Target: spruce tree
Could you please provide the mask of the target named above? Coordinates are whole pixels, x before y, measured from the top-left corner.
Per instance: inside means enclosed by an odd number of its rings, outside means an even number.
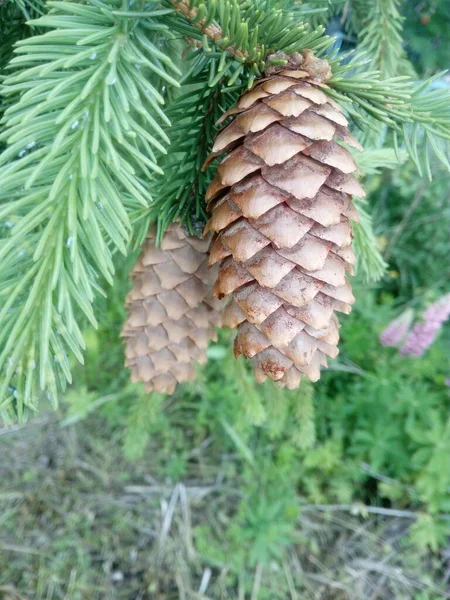
[[[56,406],[59,390],[71,382],[70,357],[83,361],[82,326],[86,319],[95,326],[94,299],[114,284],[116,253],[126,254],[143,243],[152,224],[159,244],[169,226],[176,221],[186,235],[199,236],[210,215],[206,189],[235,150],[236,137],[225,149],[227,157],[206,161],[224,124],[237,123],[246,99],[268,77],[275,81],[303,71],[309,85],[326,96],[321,105],[311,108],[312,98],[303,97],[309,128],[291,122],[302,115],[282,113],[283,142],[272,132],[269,144],[294,145],[309,164],[323,163],[324,184],[339,180],[333,189],[353,199],[359,215],[352,226],[357,269],[369,282],[381,278],[385,267],[371,228],[370,208],[362,201],[359,186],[347,187],[343,154],[363,171],[392,163],[406,151],[422,176],[431,178],[436,160],[449,168],[450,106],[448,90],[435,87],[433,80],[417,81],[404,49],[401,0],[335,0],[163,0],[132,2],[128,0],[41,1],[5,0],[0,4],[1,133],[0,143],[0,409],[20,419],[36,409],[43,394]],[[315,137],[315,126],[324,128],[334,123],[333,139]],[[283,95],[283,104],[294,94],[297,105],[302,94],[275,87],[271,93]],[[366,157],[348,154],[355,137],[366,149]],[[256,140],[250,125],[243,148],[255,156],[245,145]],[[275,112],[263,93],[256,102]],[[325,234],[329,252],[336,250],[336,241]],[[291,124],[296,142],[284,140]],[[317,288],[333,285],[318,276]],[[262,173],[260,156],[250,160]],[[334,24],[339,23],[339,37],[330,35]],[[316,221],[310,227],[332,227]],[[222,198],[230,184],[222,182]],[[352,135],[344,133],[347,122]]]

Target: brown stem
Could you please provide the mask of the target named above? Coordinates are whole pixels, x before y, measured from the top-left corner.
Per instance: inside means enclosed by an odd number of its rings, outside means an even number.
[[[272,75],[284,70],[295,70],[299,69],[307,71],[314,81],[321,83],[325,83],[331,78],[332,74],[330,64],[324,59],[317,58],[310,49],[304,49],[300,52],[295,52],[288,54],[281,52],[268,52],[268,58],[276,59],[273,65],[269,64],[265,71],[266,76]],[[223,32],[220,26],[213,24],[205,25],[206,20],[202,19],[197,23],[192,22],[198,14],[198,8],[190,8],[190,0],[169,0],[175,9],[188,19],[194,27],[198,29],[214,42],[219,42],[224,40]],[[234,45],[226,46],[226,51],[233,56],[244,60],[248,58],[249,53],[242,50]],[[277,63],[282,59],[281,66]]]
[[[223,41],[223,34],[222,30],[219,26],[212,24],[205,26],[205,18],[196,23],[192,23],[192,25],[201,31],[206,35],[214,42]],[[175,9],[177,10],[192,22],[192,20],[198,15],[198,8],[190,8],[189,0],[170,0]],[[241,58],[247,58],[248,54],[239,49],[234,46],[228,46],[227,51],[233,56]]]

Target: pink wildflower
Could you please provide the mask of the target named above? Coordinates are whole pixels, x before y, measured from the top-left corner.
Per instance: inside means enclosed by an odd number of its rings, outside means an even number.
[[[439,324],[441,327],[450,316],[450,293],[443,296],[435,302],[425,311],[424,316],[425,320],[431,322]]]
[[[385,330],[380,334],[379,338],[382,345],[387,346],[398,346],[406,336],[410,327],[413,317],[413,312],[411,309],[407,309],[398,317],[389,323]]]
[[[400,351],[403,356],[411,355],[417,357],[423,355],[426,350],[432,345],[445,321],[450,317],[450,294],[447,294],[432,304],[424,313],[424,321],[415,325],[413,329],[409,334],[405,342]]]

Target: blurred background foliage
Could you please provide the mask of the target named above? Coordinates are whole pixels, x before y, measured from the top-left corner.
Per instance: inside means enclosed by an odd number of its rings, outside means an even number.
[[[118,280],[107,299],[98,300],[99,329],[84,328],[87,350],[84,367],[74,364],[74,383],[66,392],[59,415],[45,416],[25,426],[1,429],[0,502],[4,510],[0,520],[0,598],[11,600],[26,598],[180,598],[295,599],[304,598],[411,598],[418,600],[449,598],[450,524],[450,329],[447,323],[434,345],[420,358],[402,358],[396,349],[381,346],[378,336],[391,320],[410,307],[417,316],[442,294],[450,292],[450,183],[448,174],[435,164],[432,184],[418,176],[410,160],[401,166],[368,160],[363,170],[378,247],[387,266],[385,277],[376,284],[365,284],[362,272],[354,282],[357,301],[352,314],[342,320],[340,355],[314,386],[304,383],[298,392],[284,392],[272,385],[256,386],[246,365],[230,356],[231,334],[225,332],[209,350],[209,364],[199,372],[197,381],[180,387],[172,398],[145,395],[141,387],[130,384],[118,338],[124,316],[123,299],[128,288],[127,274],[136,257],[117,258]],[[450,4],[445,0],[403,3],[405,51],[419,77],[429,76],[450,65]],[[345,12],[350,3],[336,3],[325,17],[344,45],[352,46],[352,21]],[[0,28],[23,25],[19,12],[14,12],[14,21],[0,21]],[[436,85],[450,85],[445,76]],[[313,19],[325,19],[321,11]]]
[[[404,8],[405,21],[404,26],[404,36],[407,41],[407,52],[419,73],[426,75],[442,69],[447,69],[450,61],[450,7],[447,3],[440,0],[428,0],[421,2],[406,2]]]

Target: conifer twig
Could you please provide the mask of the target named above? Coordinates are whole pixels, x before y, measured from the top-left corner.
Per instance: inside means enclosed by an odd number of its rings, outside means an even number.
[[[216,43],[224,40],[223,33],[221,27],[214,23],[208,24],[206,22],[206,16],[197,22],[195,21],[198,15],[198,9],[190,7],[189,0],[170,0],[175,9],[179,11],[184,16],[198,29],[212,41]],[[233,56],[243,59],[248,58],[248,53],[233,45],[227,47],[226,50]]]
[[[16,43],[16,56],[9,63],[10,74],[2,84],[2,92],[11,102],[3,118],[0,139],[7,147],[0,155],[0,217],[6,224],[0,244],[1,273],[0,278],[0,409],[12,408],[18,418],[23,418],[29,408],[34,409],[37,397],[44,392],[53,404],[57,403],[58,388],[71,381],[70,352],[83,361],[82,314],[96,327],[93,303],[96,294],[102,293],[99,276],[113,285],[115,268],[112,258],[114,250],[126,254],[132,231],[130,216],[137,206],[149,207],[153,200],[145,183],[163,172],[157,163],[169,142],[164,126],[171,126],[164,110],[161,80],[176,87],[181,73],[168,56],[147,39],[143,22],[130,30],[125,18],[116,18],[112,10],[72,2],[54,1],[48,3],[53,12],[30,23],[49,31]],[[156,12],[148,14],[144,25],[162,27],[166,38],[170,36]]]

